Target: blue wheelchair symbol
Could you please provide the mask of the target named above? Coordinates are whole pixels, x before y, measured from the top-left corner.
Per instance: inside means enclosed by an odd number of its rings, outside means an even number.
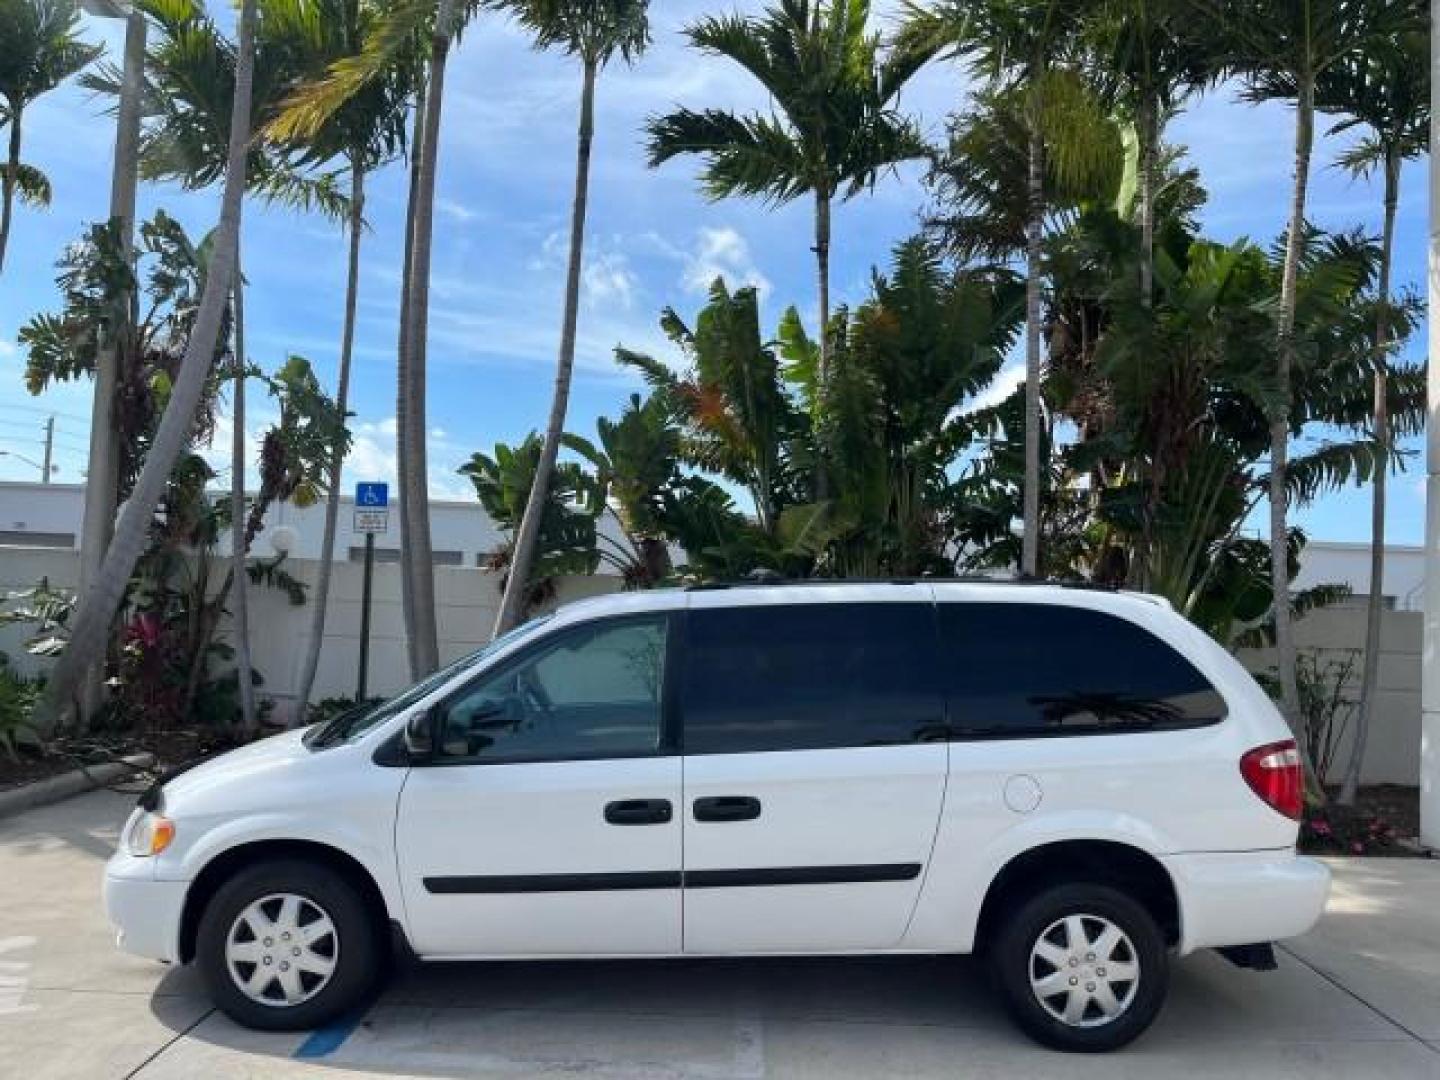
[[[382,509],[388,507],[388,484],[383,482],[361,482],[356,485],[355,503],[357,507]]]

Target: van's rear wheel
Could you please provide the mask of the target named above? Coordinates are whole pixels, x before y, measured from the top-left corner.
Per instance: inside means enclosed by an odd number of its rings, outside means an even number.
[[[1013,1016],[1025,1031],[1044,1044],[1061,1050],[1097,1052],[1114,1049],[1129,1043],[1150,1025],[1164,1001],[1168,980],[1167,954],[1161,930],[1148,910],[1125,893],[1107,885],[1070,884],[1049,888],[1026,901],[1002,926],[989,954],[994,974]]]
[[[383,960],[374,921],[359,893],[344,877],[325,866],[293,860],[278,860],[246,867],[219,888],[202,915],[197,936],[197,959],[217,1006],[241,1025],[266,1030],[296,1030],[318,1026],[360,1003],[374,985]]]

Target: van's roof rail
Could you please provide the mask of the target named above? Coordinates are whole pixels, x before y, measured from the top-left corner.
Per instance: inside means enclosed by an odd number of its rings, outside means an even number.
[[[1041,586],[1107,592],[1120,592],[1120,586],[1070,579],[1048,579],[1026,575],[998,576],[981,575],[868,578],[789,578],[772,571],[764,571],[736,579],[696,583],[685,586],[687,591],[709,591],[736,588],[777,587],[817,587],[842,585],[889,584],[901,585],[958,583],[965,584],[1014,585]]]

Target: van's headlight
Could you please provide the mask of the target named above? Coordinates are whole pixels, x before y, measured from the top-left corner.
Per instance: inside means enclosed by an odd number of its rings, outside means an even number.
[[[175,825],[169,818],[154,812],[147,811],[139,814],[129,828],[125,840],[126,849],[133,857],[148,857],[158,855],[168,848],[175,836]]]

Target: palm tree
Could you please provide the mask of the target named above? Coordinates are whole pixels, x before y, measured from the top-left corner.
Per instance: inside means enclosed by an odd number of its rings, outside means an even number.
[[[399,473],[403,556],[407,559],[401,585],[409,597],[407,604],[412,675],[419,679],[439,667],[434,580],[427,483],[426,350],[428,335],[429,287],[439,135],[446,66],[451,43],[461,24],[460,0],[439,0],[430,36],[424,105],[417,120],[418,137],[417,160],[410,195],[406,275],[401,315],[401,342],[397,398],[397,446],[402,457]]]
[[[429,286],[438,141],[446,66],[451,45],[481,0],[398,0],[371,29],[359,53],[335,60],[324,77],[301,86],[292,94],[272,130],[275,135],[307,137],[362,87],[380,77],[418,44],[425,58],[417,97],[407,209],[397,368],[397,459],[400,493],[399,514],[402,537],[402,596],[411,674],[418,679],[438,666],[433,563],[428,508],[425,402]]]
[[[571,234],[560,345],[552,403],[545,431],[540,462],[514,544],[513,563],[495,625],[497,636],[519,622],[548,492],[565,423],[574,362],[592,143],[594,131],[594,99],[598,73],[617,55],[630,64],[649,43],[648,0],[494,0],[498,7],[511,11],[521,24],[534,34],[537,49],[556,47],[581,60],[582,84],[575,185],[571,216]]]
[[[736,62],[765,89],[775,106],[769,115],[683,108],[648,122],[650,164],[654,167],[682,154],[698,154],[706,161],[700,180],[707,195],[715,199],[737,195],[758,197],[775,206],[809,194],[814,202],[814,250],[817,272],[820,325],[819,384],[823,388],[829,380],[831,205],[872,188],[883,170],[923,156],[926,148],[914,123],[895,110],[899,93],[928,58],[926,50],[905,48],[882,50],[878,37],[868,32],[870,0],[781,0],[759,17],[732,15],[705,18],[689,27],[686,34],[698,50]]]
[[[1301,707],[1295,672],[1296,649],[1288,594],[1290,575],[1287,518],[1287,460],[1291,421],[1297,283],[1306,233],[1306,207],[1314,140],[1317,80],[1391,35],[1413,27],[1417,13],[1423,18],[1425,8],[1414,0],[1247,0],[1241,3],[1193,0],[1198,15],[1212,20],[1232,67],[1245,80],[1244,97],[1253,102],[1280,100],[1295,103],[1294,175],[1278,306],[1275,391],[1270,412],[1269,536],[1276,651],[1282,708],[1292,725],[1298,723]]]
[[[335,400],[342,416],[347,410],[358,295],[361,240],[364,228],[365,183],[367,175],[397,157],[406,145],[405,124],[417,73],[415,56],[402,55],[376,78],[362,85],[296,146],[303,160],[319,164],[342,158],[349,172],[348,260],[343,322]],[[265,34],[294,53],[296,66],[310,77],[323,76],[335,62],[358,55],[384,13],[376,0],[270,0],[278,8],[283,1],[286,19],[267,14]],[[322,556],[312,597],[311,630],[297,696],[295,723],[303,723],[323,643],[341,492],[343,453],[337,453],[328,471],[328,492],[321,549]],[[269,132],[283,131],[282,123],[272,120]]]
[[[140,0],[139,9],[155,23],[160,34],[146,53],[140,172],[145,179],[176,182],[190,190],[209,187],[224,175],[228,150],[228,113],[238,61],[237,50],[195,1]],[[254,727],[255,711],[249,644],[245,477],[245,384],[249,368],[245,348],[244,285],[240,239],[237,235],[233,301],[235,348],[232,400],[231,530],[234,634],[242,718],[246,730]],[[304,0],[261,0],[252,81],[252,113],[263,123],[298,74],[292,42],[279,35],[304,22]],[[344,206],[329,176],[312,177],[272,147],[252,147],[247,161],[247,185],[268,200],[300,207],[316,205],[333,214]],[[86,78],[83,83],[96,91],[119,96],[124,75],[109,68]]]
[[[257,0],[243,0],[239,16],[234,87],[228,133],[228,156],[221,205],[207,277],[181,367],[145,461],[101,566],[94,586],[81,600],[72,623],[70,640],[51,673],[40,715],[52,723],[69,707],[81,675],[100,660],[112,622],[148,536],[154,513],[192,431],[196,409],[209,381],[214,354],[236,269],[236,253],[247,169]]]
[[[1160,149],[1165,124],[1185,99],[1216,79],[1217,64],[1208,49],[1208,40],[1184,0],[1106,0],[1091,10],[1082,30],[1087,48],[1094,54],[1090,73],[1100,89],[1103,102],[1121,106],[1134,122],[1136,143],[1135,164],[1136,209],[1141,231],[1140,281],[1142,302],[1149,303],[1153,294],[1155,205]]]
[[[1077,24],[1070,0],[942,0],[929,9],[914,9],[904,35],[921,52],[945,51],[966,60],[991,91],[1017,95],[1026,120],[1027,149],[1025,166],[1029,209],[1025,220],[1026,347],[1024,470],[1020,572],[1031,577],[1039,574],[1042,417],[1040,387],[1042,370],[1041,311],[1043,266],[1042,253],[1047,171],[1073,179],[1104,172],[1106,143],[1080,137],[1080,133],[1094,130],[1091,94],[1075,72],[1078,57]]]
[[[32,102],[90,63],[104,50],[81,42],[76,36],[78,13],[74,0],[0,0],[0,128],[8,127],[8,145],[4,164],[0,168],[0,272],[3,268],[16,196],[33,205],[47,205],[50,193],[49,183],[40,171],[21,162],[23,112]]]
[[[1359,177],[1379,170],[1383,180],[1383,221],[1376,297],[1378,304],[1374,330],[1373,412],[1370,437],[1384,448],[1391,444],[1388,355],[1393,338],[1390,299],[1394,235],[1402,162],[1425,155],[1429,146],[1430,100],[1429,42],[1422,28],[1385,40],[1331,68],[1317,79],[1316,104],[1321,111],[1338,113],[1342,117],[1331,133],[1363,129],[1364,137],[1341,156],[1340,165]],[[1375,707],[1379,667],[1384,568],[1387,466],[1375,470],[1372,491],[1371,567],[1361,688],[1352,748],[1338,799],[1341,805],[1353,805]]]

